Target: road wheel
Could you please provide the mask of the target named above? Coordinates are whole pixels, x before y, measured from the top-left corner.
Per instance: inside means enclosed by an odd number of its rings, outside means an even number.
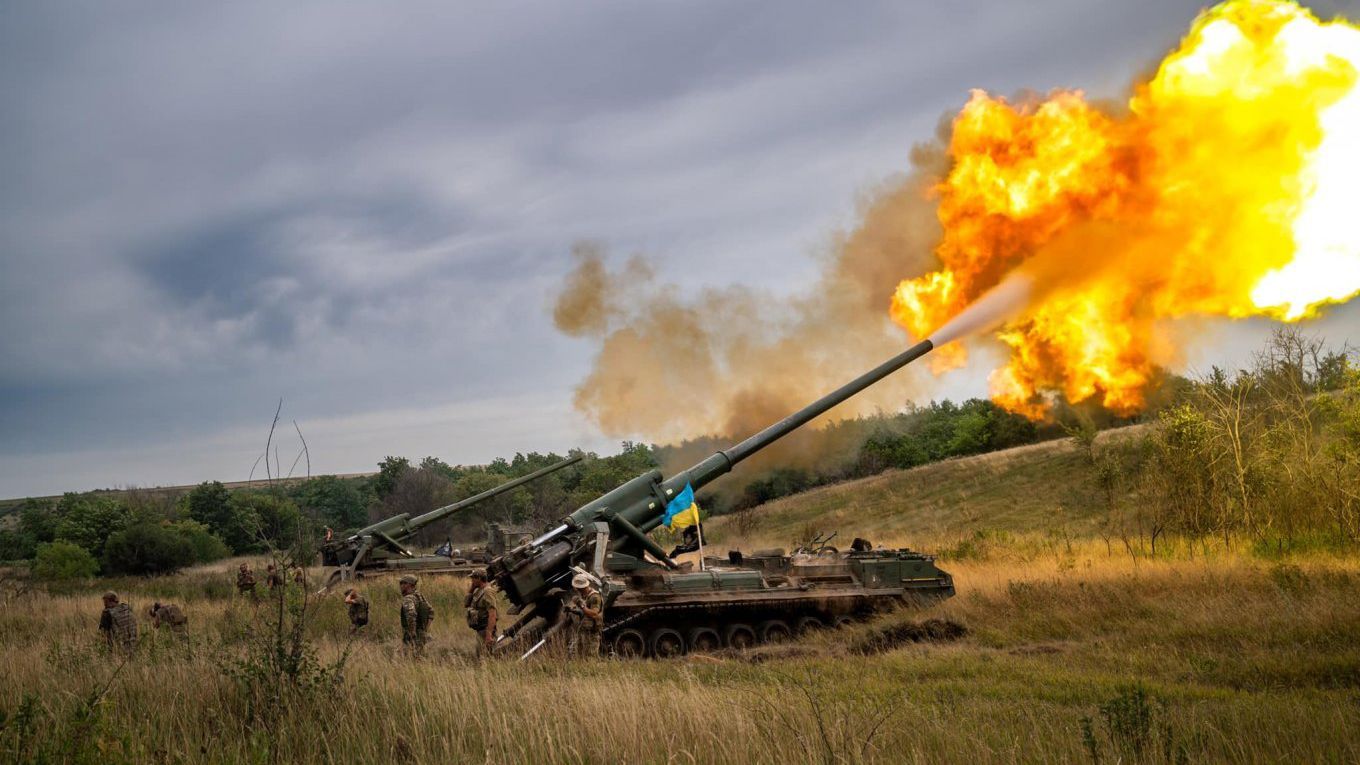
[[[722,643],[721,637],[716,630],[706,627],[700,627],[689,630],[686,643],[690,652],[706,653],[715,651],[721,647]]]
[[[791,631],[789,625],[785,622],[781,620],[769,620],[759,624],[758,633],[761,641],[767,643],[780,643],[788,641],[791,636]]]
[[[839,629],[852,624],[854,620],[848,615],[843,614],[834,617],[833,624],[834,628]]]
[[[646,654],[646,639],[640,631],[631,628],[622,630],[616,635],[612,643],[614,653],[621,658],[640,658]]]
[[[724,631],[724,644],[730,648],[739,649],[747,649],[756,643],[756,633],[751,626],[741,623],[736,623],[728,626]]]
[[[796,631],[800,635],[821,630],[825,628],[826,624],[821,618],[814,616],[805,616],[798,619],[796,626]]]
[[[656,658],[664,659],[683,655],[685,651],[685,643],[680,633],[674,629],[666,628],[659,628],[652,632],[650,640],[651,655]]]

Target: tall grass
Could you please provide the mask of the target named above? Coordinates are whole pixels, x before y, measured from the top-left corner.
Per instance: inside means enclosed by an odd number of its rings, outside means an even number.
[[[424,660],[408,660],[398,651],[396,584],[387,580],[368,585],[375,623],[353,650],[342,683],[317,700],[287,708],[276,722],[278,757],[285,762],[1090,762],[1083,721],[1111,761],[1122,749],[1103,722],[1102,708],[1125,709],[1135,683],[1158,712],[1158,730],[1193,762],[1355,762],[1360,753],[1360,560],[1320,555],[1286,562],[1259,561],[1232,550],[1135,560],[1088,542],[1071,543],[1050,555],[1046,539],[1023,538],[982,558],[952,563],[960,594],[927,614],[965,624],[970,634],[958,642],[910,644],[865,658],[845,647],[891,624],[924,616],[910,612],[746,656],[695,657],[669,662],[592,660],[567,663],[550,656],[475,663],[472,634],[460,623],[461,582],[428,578],[422,587],[437,609],[431,649]],[[192,643],[176,646],[167,635],[145,638],[139,654],[108,682],[118,664],[95,647],[101,583],[73,593],[13,595],[0,612],[0,708],[8,715],[0,750],[12,755],[21,730],[13,716],[28,696],[34,710],[23,724],[32,744],[88,740],[99,762],[263,762],[270,750],[258,725],[249,724],[238,687],[218,669],[219,658],[244,649],[239,627],[255,613],[250,602],[216,594],[213,581],[231,576],[228,565],[163,579],[118,584],[140,613],[149,600],[169,595],[188,608]],[[348,641],[343,605],[333,596],[309,627],[323,658],[337,657]],[[81,706],[107,683],[93,726]],[[1141,760],[1162,761],[1164,749],[1149,746]]]

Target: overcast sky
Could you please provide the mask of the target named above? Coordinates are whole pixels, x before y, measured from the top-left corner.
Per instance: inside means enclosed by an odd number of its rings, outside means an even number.
[[[648,252],[671,281],[795,292],[815,278],[817,253],[837,229],[851,225],[857,197],[907,167],[908,152],[976,87],[1002,93],[1080,86],[1096,97],[1116,97],[1180,38],[1201,4],[1183,0],[920,3],[678,2],[441,2],[7,3],[0,7],[0,360],[0,496],[247,478],[278,400],[309,438],[313,473],[368,471],[387,453],[473,464],[517,451],[614,448],[571,409],[571,390],[589,368],[593,347],[554,332],[549,309],[575,241],[590,239],[617,255]],[[1266,327],[1231,327],[1194,361],[1203,364],[1244,352]],[[1330,315],[1319,331],[1360,340],[1360,314],[1353,307]],[[1354,3],[1319,3],[1322,15],[1356,8]],[[297,446],[291,434],[280,453],[286,471]],[[981,394],[980,376],[949,395]]]

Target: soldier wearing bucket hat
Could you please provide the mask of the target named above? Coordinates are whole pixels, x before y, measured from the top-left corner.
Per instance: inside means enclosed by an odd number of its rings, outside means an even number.
[[[498,615],[498,607],[494,593],[488,585],[485,572],[478,570],[470,574],[470,586],[464,603],[468,627],[473,630],[477,638],[476,656],[480,659],[489,654],[496,638]]]
[[[603,597],[594,587],[590,577],[578,573],[571,581],[573,591],[567,600],[565,607],[569,630],[568,657],[594,657],[599,655],[603,622]]]

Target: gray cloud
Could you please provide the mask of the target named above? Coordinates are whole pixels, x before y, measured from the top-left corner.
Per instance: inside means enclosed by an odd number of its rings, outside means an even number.
[[[365,470],[387,453],[434,453],[466,462],[516,450],[602,445],[599,436],[569,410],[570,390],[586,371],[590,346],[555,335],[546,308],[578,238],[655,255],[666,280],[713,285],[740,283],[781,294],[808,283],[827,240],[851,220],[857,196],[907,167],[908,152],[975,86],[1001,91],[1075,85],[1110,96],[1176,40],[1198,5],[1178,0],[1117,4],[1049,0],[958,4],[680,3],[353,4],[244,2],[221,6],[15,3],[0,11],[0,172],[0,482],[0,495],[244,476],[254,457],[252,440],[280,395],[301,423],[317,422],[318,471]],[[419,425],[420,412],[438,413],[442,437]]]

